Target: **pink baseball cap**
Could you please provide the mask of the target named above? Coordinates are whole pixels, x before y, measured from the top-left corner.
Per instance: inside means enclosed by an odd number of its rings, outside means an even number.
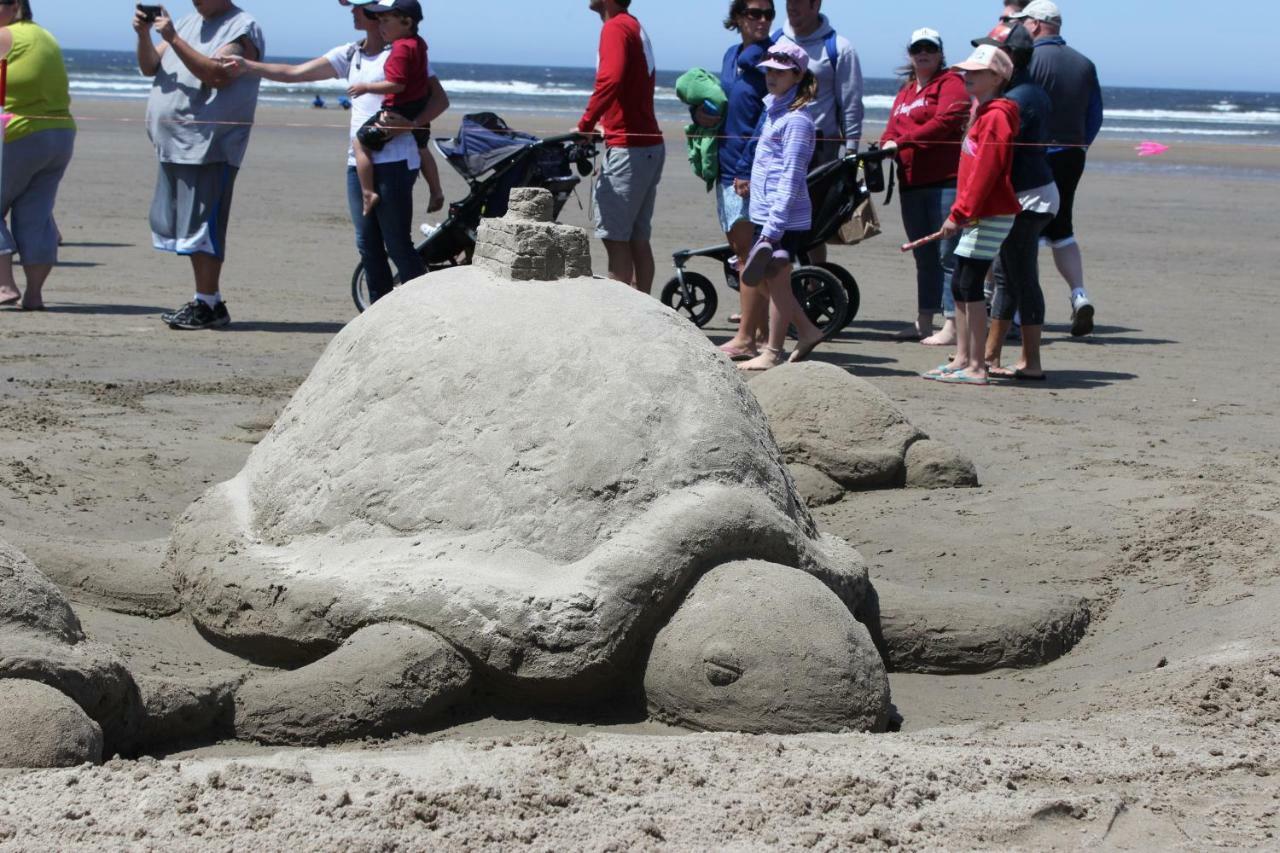
[[[784,42],[779,42],[770,47],[766,59],[757,66],[761,68],[771,68],[786,71],[798,71],[802,74],[808,70],[810,58],[807,52],[797,44],[788,40]]]
[[[968,71],[988,70],[995,73],[1007,81],[1011,79],[1014,70],[1012,61],[1004,50],[992,44],[980,44],[965,61],[952,66],[953,70]]]

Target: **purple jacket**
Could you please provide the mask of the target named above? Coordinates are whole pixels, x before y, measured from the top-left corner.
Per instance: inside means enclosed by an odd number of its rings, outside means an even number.
[[[766,96],[764,100],[765,111],[751,176],[750,199],[750,220],[762,228],[762,236],[776,243],[787,231],[805,231],[811,227],[812,209],[806,178],[816,143],[816,129],[813,120],[803,110],[789,111],[796,94],[795,88],[780,97]]]

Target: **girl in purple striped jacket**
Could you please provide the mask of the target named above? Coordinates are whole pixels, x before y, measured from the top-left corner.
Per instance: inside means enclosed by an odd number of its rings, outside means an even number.
[[[741,283],[745,286],[767,286],[770,304],[768,341],[757,357],[739,364],[741,370],[764,371],[783,363],[785,356],[783,349],[789,325],[795,324],[799,341],[789,361],[802,361],[822,339],[822,331],[810,321],[794,295],[790,280],[792,258],[803,250],[806,233],[811,227],[812,212],[806,177],[817,139],[814,122],[802,109],[817,96],[817,80],[808,69],[809,57],[804,49],[789,41],[772,46],[766,59],[759,67],[765,69],[769,93],[764,100],[765,111],[760,129],[760,138],[750,180],[734,182],[740,194],[750,194],[750,219],[756,226],[757,239],[742,268]]]

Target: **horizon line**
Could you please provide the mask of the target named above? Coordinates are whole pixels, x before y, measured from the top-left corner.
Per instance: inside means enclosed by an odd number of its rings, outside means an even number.
[[[1258,88],[1248,88],[1227,89],[1214,86],[1200,88],[1147,84],[1118,83],[1104,84],[1103,88],[1145,89],[1176,91],[1239,93],[1274,95],[1280,96],[1280,91],[1274,89]],[[565,65],[550,63],[503,63],[454,60],[442,60],[439,65],[467,65],[487,67],[560,69],[578,71],[589,71],[594,70],[592,66],[580,65]],[[62,51],[94,51],[132,55],[134,51],[117,48],[88,48],[63,46]],[[282,54],[271,57],[277,60],[308,60],[315,57]],[[657,68],[658,72],[679,75],[688,70]],[[895,76],[882,76],[864,75],[865,79],[878,80],[894,80]]]

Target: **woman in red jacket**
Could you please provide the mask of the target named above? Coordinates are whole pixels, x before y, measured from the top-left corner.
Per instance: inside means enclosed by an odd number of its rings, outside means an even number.
[[[961,145],[956,201],[941,231],[944,240],[959,234],[952,288],[956,304],[957,350],[952,361],[927,373],[924,377],[947,383],[986,385],[988,380],[985,352],[987,317],[984,302],[984,281],[1021,207],[1011,185],[1013,146],[1021,124],[1017,104],[1001,96],[1013,73],[1012,61],[1004,51],[993,45],[982,45],[964,62],[954,67],[965,72],[965,86],[975,103],[972,121]]]
[[[881,140],[882,148],[896,149],[902,217],[908,240],[914,241],[939,231],[954,203],[960,144],[971,105],[961,75],[947,68],[941,36],[934,30],[924,27],[913,32],[908,50],[909,64],[899,72],[905,77]],[[949,239],[915,249],[918,315],[914,324],[898,336],[903,340],[920,340],[929,345],[951,345],[955,343],[954,310],[950,290],[957,239]],[[940,334],[933,335],[934,316],[941,311],[946,319]]]

